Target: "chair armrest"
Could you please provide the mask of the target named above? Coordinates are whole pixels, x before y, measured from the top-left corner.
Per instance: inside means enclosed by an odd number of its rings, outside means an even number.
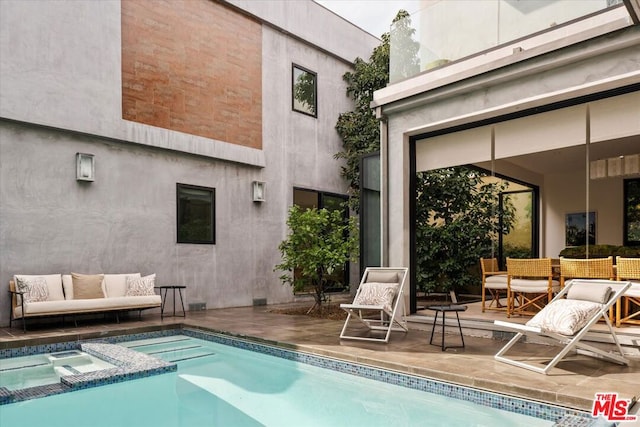
[[[12,290],[8,290],[9,293],[12,294],[23,296],[25,293],[26,292],[21,292]]]

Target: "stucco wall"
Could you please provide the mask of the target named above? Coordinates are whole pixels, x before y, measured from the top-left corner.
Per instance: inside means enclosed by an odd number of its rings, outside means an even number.
[[[290,299],[290,291],[278,284],[271,270],[278,258],[273,244],[284,232],[282,225],[269,228],[268,205],[253,204],[250,195],[250,181],[259,171],[243,165],[194,157],[122,142],[107,141],[100,138],[3,121],[0,125],[0,150],[2,154],[0,228],[2,247],[1,275],[5,284],[12,275],[21,272],[28,274],[125,272],[157,273],[157,284],[186,284],[187,301],[206,301],[208,307],[252,305],[252,298],[267,298],[271,301]],[[176,244],[176,183],[185,183],[216,188],[216,245]],[[96,161],[96,181],[90,183],[76,181],[75,176],[75,152],[94,153]]]
[[[13,274],[125,272],[157,273],[157,284],[187,284],[187,301],[205,301],[208,308],[251,305],[254,299],[266,298],[269,304],[293,300],[290,286],[282,285],[272,267],[281,260],[276,246],[286,235],[286,212],[292,201],[294,186],[343,194],[348,186],[340,177],[340,163],[332,158],[342,145],[334,128],[339,114],[352,108],[342,76],[350,67],[345,57],[367,57],[378,40],[329,14],[329,21],[314,19],[304,23],[319,37],[329,25],[348,26],[335,32],[342,35],[356,31],[368,41],[357,46],[341,45],[339,55],[326,50],[333,45],[282,32],[281,27],[262,23],[262,150],[123,120],[121,106],[120,1],[108,0],[96,2],[58,1],[0,1],[0,206],[0,278],[5,285]],[[176,244],[176,182],[216,188],[216,245]],[[291,110],[291,66],[293,62],[318,73],[318,115],[317,119]],[[96,180],[92,184],[75,181],[75,155],[78,151],[95,154]],[[266,202],[251,202],[251,181],[266,181]],[[8,324],[7,293],[0,293],[0,324]],[[299,4],[329,12],[310,1],[296,3],[295,10],[302,10]],[[284,6],[277,17],[284,26],[290,13]]]

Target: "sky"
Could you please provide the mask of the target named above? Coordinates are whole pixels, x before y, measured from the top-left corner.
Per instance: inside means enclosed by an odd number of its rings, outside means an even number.
[[[318,3],[375,36],[379,37],[384,33],[389,31],[392,20],[401,8],[412,14],[420,9],[420,0],[314,0]]]

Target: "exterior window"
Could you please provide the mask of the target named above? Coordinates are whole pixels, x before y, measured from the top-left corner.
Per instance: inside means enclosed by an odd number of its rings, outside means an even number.
[[[317,117],[317,74],[296,65],[293,65],[292,72],[292,110],[315,117]]]
[[[640,178],[624,180],[624,239],[623,244],[626,246],[640,246]]]
[[[177,243],[184,243],[207,244],[215,244],[215,189],[211,188],[195,186],[183,184],[177,184]]]

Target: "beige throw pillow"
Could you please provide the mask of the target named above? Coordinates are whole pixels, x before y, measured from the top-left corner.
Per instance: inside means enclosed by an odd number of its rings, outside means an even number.
[[[71,272],[72,279],[74,299],[89,299],[104,298],[105,296],[102,287],[102,283],[104,276],[103,274],[92,275],[80,274]]]

